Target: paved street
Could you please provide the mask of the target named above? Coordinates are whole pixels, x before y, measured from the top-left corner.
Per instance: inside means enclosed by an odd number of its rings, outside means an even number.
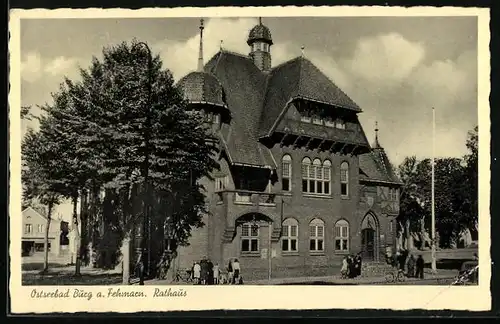
[[[457,274],[457,270],[448,270],[442,269],[436,274],[432,274],[427,270],[424,279],[408,278],[403,282],[391,283],[386,281],[385,277],[360,277],[352,279],[343,279],[338,276],[306,277],[282,278],[273,278],[269,281],[268,279],[258,280],[254,280],[243,283],[246,285],[420,285],[447,285],[451,283]],[[170,283],[165,280],[155,280],[146,281],[146,285],[187,285],[190,283]]]

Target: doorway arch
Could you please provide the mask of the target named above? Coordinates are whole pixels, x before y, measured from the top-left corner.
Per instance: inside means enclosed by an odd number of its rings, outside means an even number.
[[[365,215],[361,224],[361,251],[363,259],[369,261],[378,261],[379,257],[379,226],[377,217],[373,213],[369,213]]]

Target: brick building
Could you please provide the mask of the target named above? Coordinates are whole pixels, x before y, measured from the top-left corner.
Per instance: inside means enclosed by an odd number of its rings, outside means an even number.
[[[305,57],[301,56],[274,67],[271,63],[273,42],[270,30],[261,21],[248,33],[249,54],[238,54],[222,49],[204,65],[203,58],[203,24],[200,28],[200,56],[197,70],[183,77],[178,83],[192,106],[204,112],[214,131],[218,134],[220,145],[219,161],[222,169],[213,174],[215,181],[206,181],[207,197],[210,213],[204,217],[205,227],[193,231],[189,246],[180,248],[177,260],[178,267],[187,268],[206,255],[213,261],[226,266],[230,258],[239,258],[244,273],[256,277],[266,277],[271,269],[273,276],[311,275],[323,269],[338,272],[338,265],[345,254],[362,252],[364,260],[379,261],[387,249],[395,246],[396,218],[399,212],[398,195],[400,184],[377,137],[373,145],[369,144],[357,117],[362,109]]]

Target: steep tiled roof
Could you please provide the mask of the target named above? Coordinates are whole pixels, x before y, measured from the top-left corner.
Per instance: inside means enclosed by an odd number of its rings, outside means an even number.
[[[227,95],[226,102],[232,117],[231,124],[223,126],[222,135],[231,163],[251,165],[276,168],[275,163],[269,149],[259,142],[257,135],[259,127],[263,98],[266,82],[266,75],[262,73],[248,57],[227,51],[220,51],[205,65],[205,71],[215,75],[222,85]]]
[[[401,182],[396,175],[390,162],[383,148],[382,147],[372,148],[370,153],[361,154],[359,157],[359,166],[361,171],[360,175],[360,179],[367,181],[376,181],[387,182],[397,184],[401,184]]]
[[[226,106],[225,101],[225,95],[222,86],[215,76],[204,72],[191,72],[184,77],[178,82],[178,86],[182,89],[187,100],[193,103],[205,103],[220,106]]]
[[[312,63],[307,59],[303,57],[297,57],[276,67],[270,72],[262,117],[261,134],[263,136],[271,131],[274,123],[286,107],[287,103],[295,99],[300,98],[350,110],[357,112],[361,112],[359,106],[352,100],[327,77]]]

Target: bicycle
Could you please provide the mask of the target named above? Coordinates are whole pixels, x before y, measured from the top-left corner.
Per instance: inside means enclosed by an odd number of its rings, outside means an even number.
[[[396,271],[390,272],[385,275],[385,278],[387,282],[403,282],[406,280],[407,276],[402,270],[398,270]]]
[[[193,279],[191,275],[191,271],[189,270],[178,270],[176,273],[174,280],[174,281],[178,282],[191,283],[193,282]]]

